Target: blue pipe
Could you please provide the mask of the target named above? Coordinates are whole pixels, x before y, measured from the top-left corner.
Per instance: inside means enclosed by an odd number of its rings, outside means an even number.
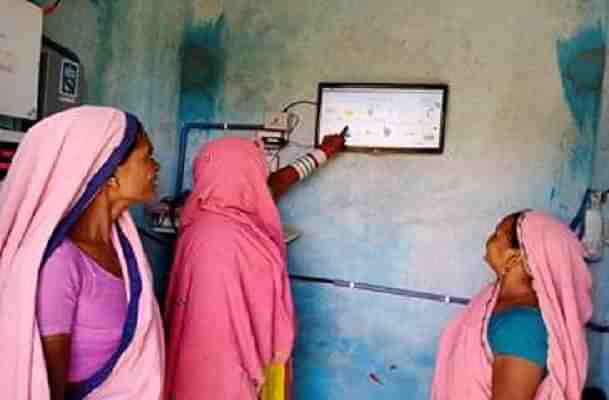
[[[294,280],[309,282],[324,284],[330,284],[339,287],[364,290],[380,293],[389,294],[405,297],[422,299],[440,302],[464,305],[468,305],[469,299],[465,298],[438,294],[427,292],[383,286],[365,283],[348,281],[339,279],[334,279],[318,277],[314,277],[290,274],[289,277]]]
[[[389,294],[405,297],[421,299],[453,304],[466,305],[469,303],[469,299],[465,298],[438,294],[434,293],[397,288],[358,282],[354,282],[338,279],[334,279],[319,277],[306,276],[290,274],[290,279],[300,281],[322,284],[328,284],[339,287],[364,290],[380,293]],[[590,321],[586,326],[590,331],[598,333],[609,333],[609,326]]]

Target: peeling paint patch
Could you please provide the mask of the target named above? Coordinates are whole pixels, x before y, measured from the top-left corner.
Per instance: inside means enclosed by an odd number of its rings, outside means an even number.
[[[185,31],[182,57],[181,88],[178,119],[180,123],[196,121],[205,121],[212,122],[219,115],[223,115],[224,99],[225,69],[226,57],[223,40],[225,23],[224,15],[220,15],[218,18],[202,24],[189,25]],[[185,187],[188,188],[192,186],[192,160],[199,146],[206,141],[209,135],[206,133],[189,135],[184,175]]]
[[[605,41],[605,32],[600,23],[594,27],[583,30],[570,39],[559,40],[557,44],[558,61],[562,78],[564,94],[579,129],[582,133],[588,130],[595,133],[598,125],[602,87],[604,75],[606,46]]]
[[[243,2],[238,13],[232,15],[227,34],[229,38],[230,64],[227,77],[230,87],[230,93],[227,99],[227,105],[232,113],[245,116],[249,119],[253,116],[262,114],[266,105],[270,102],[269,96],[283,85],[282,77],[287,71],[288,49],[292,40],[289,33],[292,29],[298,29],[299,24],[294,24],[294,20],[288,16],[287,12],[293,5],[288,6],[285,1],[280,7],[278,1],[273,8],[265,3]]]
[[[95,69],[98,75],[95,79],[91,79],[88,83],[90,90],[89,95],[94,98],[101,99],[106,98],[106,83],[113,59],[114,30],[112,25],[115,21],[115,17],[119,14],[121,5],[118,0],[100,1],[102,0],[89,0],[97,11],[97,50],[95,56]]]
[[[570,219],[585,191],[591,184],[594,159],[596,152],[598,128],[600,118],[603,82],[606,59],[606,30],[601,23],[597,23],[593,26],[584,28],[571,37],[558,40],[556,46],[558,64],[561,76],[564,97],[574,121],[577,129],[568,140],[569,144],[565,149],[565,160],[561,171],[555,183],[552,199],[555,205],[555,210],[562,216]],[[557,203],[560,207],[556,208]]]
[[[223,35],[226,18],[222,15],[216,19],[203,24],[190,26],[185,31],[183,52],[182,75],[182,82],[179,117],[181,122],[194,121],[210,121],[217,114],[222,113],[225,69],[225,51],[223,45]]]

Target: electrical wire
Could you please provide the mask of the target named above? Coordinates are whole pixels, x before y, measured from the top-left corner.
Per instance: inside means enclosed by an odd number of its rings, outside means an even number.
[[[292,145],[299,148],[310,149],[314,148],[314,145],[309,145],[295,141],[291,140],[291,135],[296,128],[300,123],[301,119],[299,115],[295,113],[290,113],[288,117],[288,121],[287,140],[288,145]]]
[[[293,132],[293,131],[299,124],[301,120],[300,116],[298,114],[294,113],[289,113],[287,121],[288,125],[288,132]]]
[[[268,165],[270,170],[274,170],[278,169],[280,162],[280,153],[282,149],[283,148],[279,148],[273,153],[271,153],[272,155],[270,159],[268,161]],[[275,168],[274,169],[273,164],[276,160],[277,168]]]
[[[299,100],[301,101],[296,101],[289,104],[283,108],[283,112],[286,112],[291,108],[297,105],[304,104],[314,105],[317,106],[318,104],[317,102],[306,100]]]

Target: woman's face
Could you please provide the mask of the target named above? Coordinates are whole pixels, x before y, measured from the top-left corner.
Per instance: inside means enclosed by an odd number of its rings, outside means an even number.
[[[156,196],[159,165],[152,155],[154,149],[146,133],[142,130],[138,135],[135,147],[124,163],[119,166],[115,172],[115,176],[118,182],[118,198],[129,203],[151,202]]]
[[[511,255],[512,246],[512,238],[513,226],[516,221],[513,216],[508,216],[501,221],[497,226],[494,233],[488,238],[486,245],[486,252],[484,259],[498,276],[501,276],[505,270],[508,260]]]

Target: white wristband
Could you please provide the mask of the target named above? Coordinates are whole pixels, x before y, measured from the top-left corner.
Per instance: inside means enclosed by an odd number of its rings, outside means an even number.
[[[323,150],[319,149],[315,149],[313,152],[309,153],[310,155],[314,157],[318,164],[320,166],[326,162],[327,160],[327,156],[325,152]]]
[[[308,175],[312,173],[317,167],[316,162],[311,156],[307,154],[299,159],[307,168]]]
[[[303,180],[306,175],[306,173],[299,160],[296,160],[290,164],[297,172],[299,176],[299,180]]]
[[[325,152],[321,149],[317,149],[310,153],[309,153],[304,156],[299,158],[290,164],[297,172],[299,176],[299,180],[303,179],[310,175],[315,169],[324,164],[327,160],[327,156]]]

